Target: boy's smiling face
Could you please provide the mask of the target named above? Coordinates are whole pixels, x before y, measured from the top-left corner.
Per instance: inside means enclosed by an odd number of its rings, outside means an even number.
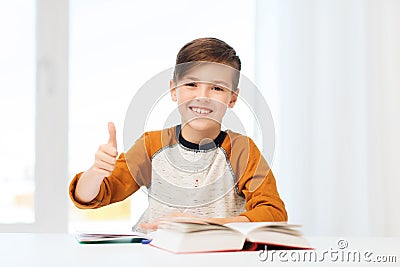
[[[176,82],[170,81],[170,89],[172,100],[177,102],[179,111],[181,115],[182,129],[191,134],[202,133],[209,136],[203,136],[210,138],[217,137],[209,135],[219,134],[221,123],[227,108],[231,108],[236,104],[238,90],[232,91],[235,69],[222,64],[212,63],[204,63],[192,67],[181,77]]]

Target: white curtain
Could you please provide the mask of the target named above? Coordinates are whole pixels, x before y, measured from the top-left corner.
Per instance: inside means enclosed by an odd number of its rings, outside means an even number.
[[[256,45],[256,82],[265,96],[274,116],[277,135],[276,153],[272,165],[281,195],[287,206],[290,222],[303,224],[305,235],[400,236],[400,44],[400,0],[257,0]]]

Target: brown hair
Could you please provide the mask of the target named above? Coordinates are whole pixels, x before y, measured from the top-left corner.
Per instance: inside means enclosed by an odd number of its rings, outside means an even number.
[[[236,52],[233,48],[223,41],[216,38],[207,37],[209,38],[199,38],[192,41],[184,45],[180,50],[177,55],[176,62],[176,66],[184,63],[195,62],[212,62],[224,64],[229,66],[237,70],[235,75],[234,82],[233,81],[234,91],[238,85],[241,67],[241,62],[239,57]],[[188,69],[184,67],[177,68],[177,66],[174,71],[174,82],[185,73]]]

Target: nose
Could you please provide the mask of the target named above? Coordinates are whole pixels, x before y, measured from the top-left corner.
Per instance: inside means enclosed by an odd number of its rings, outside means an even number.
[[[200,83],[198,86],[197,90],[195,91],[197,91],[196,98],[200,98],[207,99],[208,101],[209,97],[209,85],[205,83]]]

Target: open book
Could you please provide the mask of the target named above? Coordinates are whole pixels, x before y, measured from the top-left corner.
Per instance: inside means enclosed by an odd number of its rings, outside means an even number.
[[[252,222],[219,224],[207,220],[188,218],[177,218],[171,220],[165,221],[160,224],[158,230],[152,233],[152,240],[150,245],[175,253],[183,253],[225,251],[254,250],[261,245],[277,249],[311,249],[310,245],[302,236],[299,230],[300,225],[288,224],[284,222]]]

